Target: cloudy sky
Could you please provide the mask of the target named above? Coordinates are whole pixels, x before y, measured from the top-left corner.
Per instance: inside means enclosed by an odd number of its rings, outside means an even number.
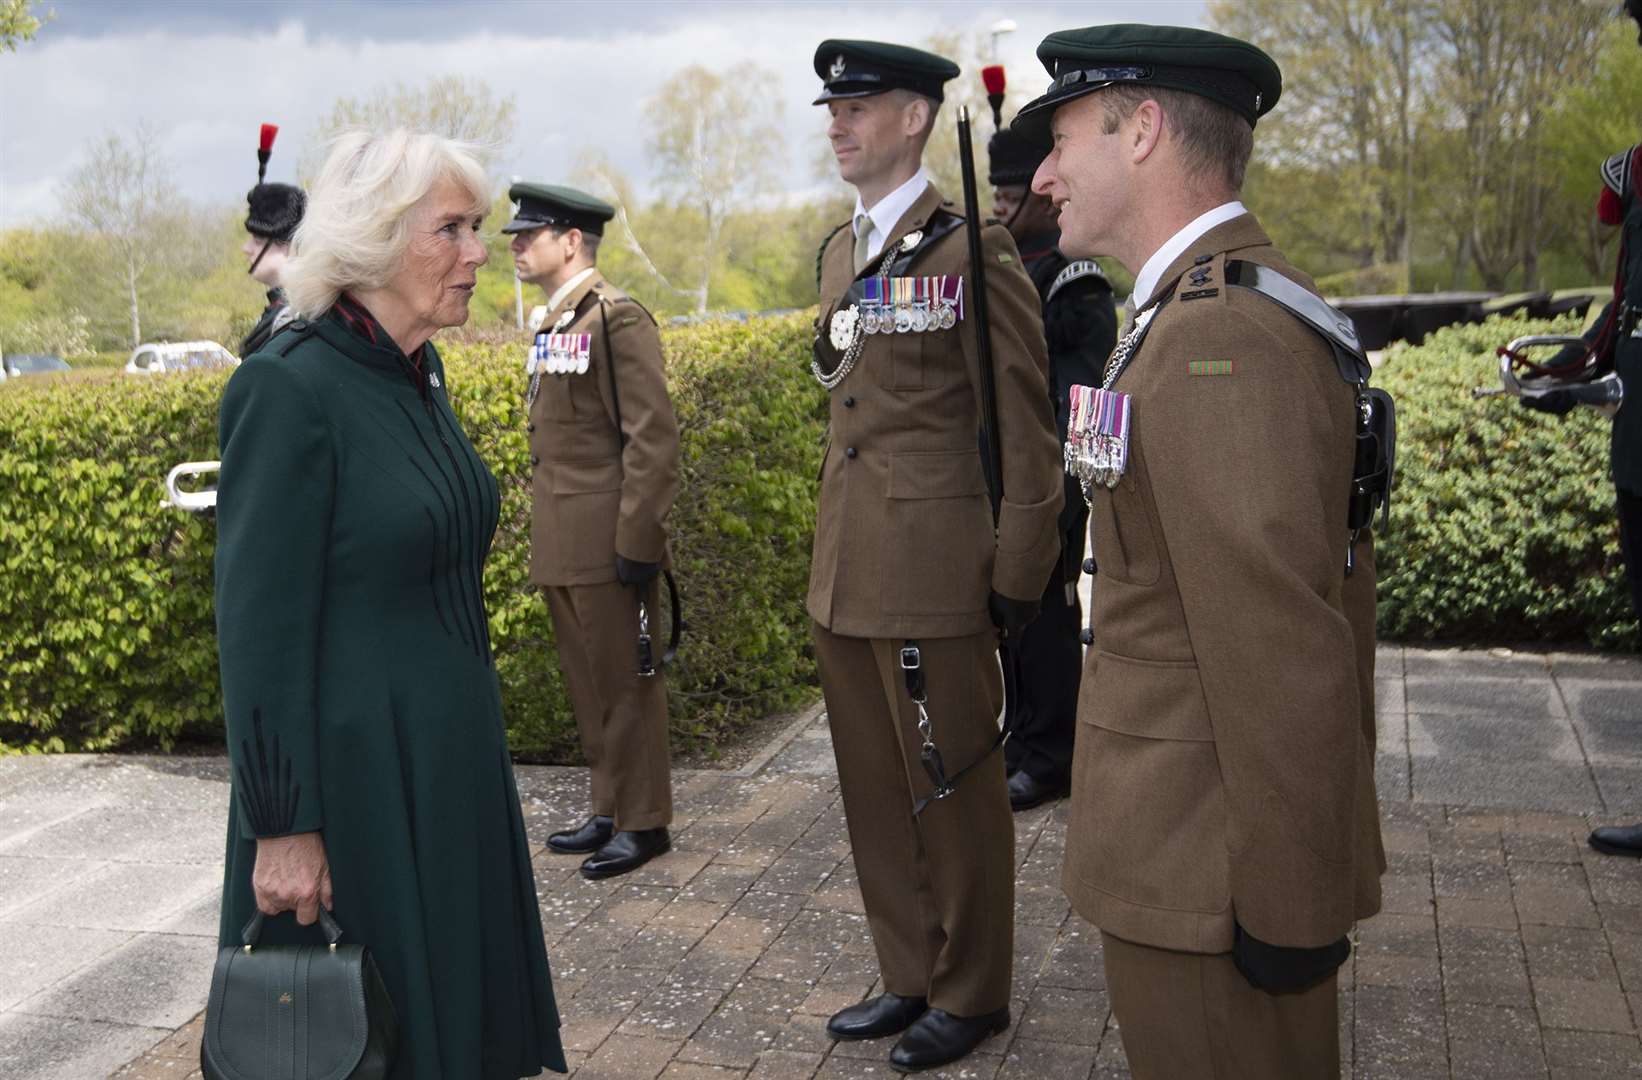
[[[35,40],[0,58],[0,228],[57,216],[57,190],[92,138],[145,121],[156,130],[183,193],[205,204],[234,205],[254,181],[256,128],[264,120],[282,126],[268,178],[289,181],[317,126],[338,97],[362,97],[389,85],[446,75],[483,79],[500,96],[513,95],[518,105],[518,135],[497,172],[550,179],[567,174],[584,148],[598,147],[642,186],[648,181],[643,105],[666,90],[669,74],[692,63],[723,70],[750,59],[778,73],[784,98],[785,145],[771,149],[785,161],[795,190],[814,186],[814,148],[822,138],[824,112],[809,105],[819,85],[810,63],[817,43],[830,36],[918,42],[935,33],[982,34],[1000,19],[1013,19],[1019,30],[999,38],[999,56],[1015,84],[1037,89],[1044,76],[1033,55],[1037,42],[1051,30],[1092,23],[1138,21],[1201,25],[1206,0],[834,2],[723,0],[328,0],[48,0],[56,15]]]

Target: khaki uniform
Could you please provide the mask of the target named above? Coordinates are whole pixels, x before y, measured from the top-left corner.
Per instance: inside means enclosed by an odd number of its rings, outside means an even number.
[[[1224,284],[1227,258],[1261,263],[1310,288],[1311,280],[1285,262],[1250,214],[1216,226],[1190,246],[1162,276],[1157,296],[1166,300],[1115,388],[1133,396],[1128,468],[1114,491],[1095,487],[1090,533],[1101,576],[1090,621],[1096,634],[1083,677],[1063,887],[1076,910],[1125,947],[1111,993],[1137,1078],[1179,1075],[1153,1050],[1187,1044],[1183,1012],[1149,1005],[1181,971],[1181,953],[1220,954],[1214,980],[1219,1031],[1258,1041],[1282,1029],[1285,1067],[1257,1075],[1315,1076],[1309,1062],[1337,1062],[1333,981],[1306,994],[1271,996],[1229,976],[1234,922],[1265,943],[1296,947],[1324,946],[1379,909],[1383,857],[1373,776],[1374,562],[1366,536],[1347,578],[1347,494],[1353,466],[1354,397],[1321,337],[1269,298]],[[1224,1068],[1248,1056],[1212,1034],[1207,1053]]]
[[[639,562],[667,562],[664,522],[678,489],[679,435],[665,383],[660,337],[650,313],[594,272],[548,314],[541,329],[550,330],[567,310],[576,313],[558,333],[591,335],[591,356],[584,374],[542,374],[529,414],[533,499],[530,582],[543,588],[552,615],[560,665],[572,697],[582,748],[591,767],[593,813],[614,817],[616,830],[635,831],[665,826],[672,820],[664,675],[637,676],[637,591],[616,581],[615,555]],[[652,635],[660,636],[657,581],[649,584]]]
[[[1059,454],[1046,382],[1046,355],[1037,294],[1006,229],[992,224],[983,230],[1006,497],[995,534],[978,446],[981,419],[972,307],[952,330],[868,335],[855,368],[830,394],[831,439],[825,454],[808,602],[856,866],[886,988],[960,1016],[975,1016],[1008,1006],[1013,922],[1013,833],[1001,754],[992,754],[964,778],[954,794],[913,817],[913,804],[932,790],[918,757],[917,715],[899,666],[899,650],[911,640],[919,642],[937,743],[950,776],[982,754],[995,739],[1001,696],[995,633],[986,608],[990,589],[1016,599],[1036,599],[1059,552],[1056,518],[1062,503]],[[915,201],[886,240],[885,252],[914,229],[927,234],[905,274],[971,276],[963,227],[937,235],[954,213],[932,185]],[[824,334],[853,280],[853,237],[847,227],[832,236],[821,256],[819,333]]]

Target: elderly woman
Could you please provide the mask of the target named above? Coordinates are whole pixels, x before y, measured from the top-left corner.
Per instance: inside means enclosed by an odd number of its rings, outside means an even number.
[[[521,812],[507,748],[481,590],[482,564],[498,521],[498,488],[454,417],[433,333],[466,322],[478,268],[488,257],[477,230],[489,204],[488,180],[467,146],[403,129],[386,135],[348,134],[337,140],[315,185],[283,279],[298,317],[232,376],[221,405],[216,598],[221,669],[233,778],[220,941],[233,945],[254,910],[282,914],[263,931],[264,942],[315,942],[317,906],[330,906],[350,939],[372,948],[403,1029],[394,1078],[516,1078],[566,1068]]]

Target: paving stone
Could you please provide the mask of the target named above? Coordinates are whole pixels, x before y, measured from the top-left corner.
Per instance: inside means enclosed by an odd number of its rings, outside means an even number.
[[[1455,928],[1441,933],[1443,990],[1446,1001],[1514,1007],[1532,1007],[1534,1003],[1520,940],[1514,932],[1473,928]]]
[[[681,1059],[701,1063],[749,1069],[783,1030],[806,996],[804,988],[773,981],[747,978],[722,1000],[681,1053]]]
[[[1406,676],[1412,679],[1493,679],[1504,678],[1534,680],[1548,677],[1551,659],[1544,653],[1518,651],[1506,648],[1461,648],[1457,649],[1423,649],[1407,650],[1403,669]]]
[[[1532,1010],[1461,1004],[1447,1010],[1450,1061],[1455,1079],[1496,1080],[1546,1077],[1548,1073],[1539,1026]]]
[[[1614,984],[1559,978],[1535,978],[1534,983],[1534,996],[1541,1023],[1547,1028],[1564,1028],[1577,1030],[1629,1034],[1635,1031],[1625,994]]]
[[[1642,1045],[1635,1036],[1578,1031],[1544,1030],[1543,1037],[1546,1057],[1554,1075],[1579,1076],[1587,1077],[1601,1075],[1642,1076]]]
[[[1426,914],[1383,913],[1357,924],[1357,946],[1359,951],[1377,951],[1417,956],[1438,956],[1437,932],[1432,915]]]
[[[1360,956],[1357,961],[1354,977],[1356,984],[1402,987],[1419,990],[1440,990],[1442,984],[1439,960],[1435,957],[1416,957],[1381,953]]]
[[[1039,987],[1032,995],[1019,1022],[1022,1038],[1097,1048],[1110,1010],[1104,990],[1076,990],[1054,987]]]
[[[811,1080],[824,1058],[821,1054],[782,1050],[764,1050],[758,1057],[749,1075],[749,1080]]]
[[[1356,991],[1354,1041],[1358,1076],[1409,1078],[1447,1075],[1446,1025],[1443,1016],[1441,995],[1430,991],[1418,991],[1392,987],[1363,986]]]
[[[1525,760],[1584,766],[1582,750],[1572,725],[1562,716],[1536,716],[1532,717],[1451,715],[1426,712],[1412,717],[1409,723],[1409,752],[1412,757],[1441,757],[1483,761],[1521,762]]]
[[[644,1037],[615,1034],[605,1041],[576,1072],[579,1080],[652,1080],[664,1070],[682,1044],[682,1040],[662,1040]]]
[[[1533,719],[1562,716],[1565,712],[1560,696],[1548,677],[1539,679],[1499,678],[1486,676],[1454,678],[1446,673],[1440,676],[1410,675],[1405,679],[1407,712],[1410,716],[1428,714]]]
[[[132,939],[132,933],[47,927],[0,922],[0,1009],[10,1009],[28,997],[94,962]]]
[[[34,903],[13,909],[7,921],[52,926],[64,926],[105,930],[158,931],[185,907],[219,893],[223,873],[219,867],[182,864],[106,863],[52,891]]]
[[[1515,906],[1509,899],[1484,899],[1457,897],[1442,897],[1437,900],[1437,919],[1440,927],[1459,928],[1471,927],[1515,930],[1518,924]]]
[[[176,1029],[187,1023],[203,1009],[218,948],[214,940],[159,934],[141,934],[101,958],[12,1007],[17,1011],[33,1015],[64,1017],[152,1028]]]
[[[84,1020],[34,1016],[10,1012],[0,1014],[0,1076],[32,1080],[82,1080],[109,1075],[167,1035],[167,1030]]]
[[[1571,979],[1619,985],[1618,974],[1611,954],[1608,938],[1602,931],[1558,926],[1523,925],[1522,937],[1530,974],[1535,981],[1550,978]]]
[[[106,864],[95,861],[65,858],[12,856],[0,855],[0,919],[9,918],[15,910],[34,904],[78,879],[102,869]]]

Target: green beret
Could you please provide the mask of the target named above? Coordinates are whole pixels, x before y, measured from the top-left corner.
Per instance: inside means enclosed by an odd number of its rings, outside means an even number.
[[[1026,128],[1046,126],[1053,110],[1068,101],[1113,85],[1168,88],[1204,96],[1237,112],[1252,125],[1277,104],[1282,82],[1279,66],[1263,51],[1250,43],[1202,29],[1138,24],[1111,24],[1051,33],[1038,45],[1037,56],[1053,79],[1046,93],[1022,108],[1012,124]]]
[[[613,218],[616,212],[611,205],[584,192],[565,186],[518,181],[509,187],[509,198],[518,206],[514,218],[499,230],[504,233],[516,233],[545,227],[574,228],[593,235],[602,235],[603,225]]]
[[[822,93],[813,103],[819,105],[835,99],[872,96],[893,89],[906,89],[940,101],[944,98],[944,83],[960,74],[959,66],[944,57],[912,47],[871,41],[830,39],[822,42],[815,53],[814,69],[824,82]]]

